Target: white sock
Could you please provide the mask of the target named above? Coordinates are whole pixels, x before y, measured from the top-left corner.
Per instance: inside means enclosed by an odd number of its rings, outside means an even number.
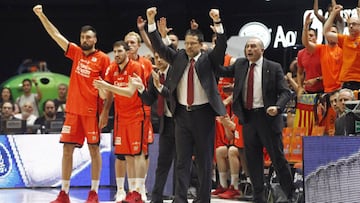
[[[136,182],[135,178],[128,178],[129,191],[131,192],[136,190]]]
[[[239,178],[239,174],[231,174],[231,185],[235,186],[234,187],[234,189],[238,190]]]
[[[145,184],[144,178],[135,178],[136,186],[135,191],[139,192],[140,194],[142,191],[142,189]]]
[[[135,191],[136,191],[141,194],[142,198],[142,200],[146,201],[147,199],[145,185],[145,179],[143,178],[135,178],[136,183],[136,187]]]
[[[91,190],[96,191],[94,192],[98,193],[99,185],[99,180],[92,180],[91,183]]]
[[[61,190],[66,191],[64,192],[68,194],[69,192],[70,184],[70,180],[62,180],[62,186]]]
[[[227,188],[228,187],[227,180],[227,172],[219,172],[219,176],[220,184],[223,188]]]
[[[124,188],[125,178],[123,177],[119,177],[121,178],[116,178],[117,191],[121,191],[125,189]]]

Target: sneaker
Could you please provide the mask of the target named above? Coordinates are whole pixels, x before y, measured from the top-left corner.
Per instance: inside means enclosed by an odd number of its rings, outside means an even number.
[[[145,192],[142,192],[140,193],[142,200],[146,201],[147,200],[147,196]]]
[[[218,195],[218,197],[225,199],[233,199],[238,198],[242,195],[241,194],[239,190],[235,190],[233,185],[230,185],[230,186],[225,192]]]
[[[225,187],[224,189],[220,184],[212,193],[211,191],[211,196],[217,196],[222,193],[226,191]]]
[[[115,202],[118,202],[116,203],[123,201],[121,200],[125,200],[126,196],[127,196],[125,191],[123,190],[119,190],[115,195]]]
[[[52,203],[70,203],[70,199],[69,196],[65,191],[61,190],[58,195],[57,199],[53,201],[49,202]]]
[[[144,201],[142,199],[141,194],[136,191],[132,191],[134,192],[129,192],[126,197],[125,200],[122,201],[122,203],[144,203]]]
[[[85,203],[99,203],[98,195],[95,191],[91,190],[88,195],[88,197]]]

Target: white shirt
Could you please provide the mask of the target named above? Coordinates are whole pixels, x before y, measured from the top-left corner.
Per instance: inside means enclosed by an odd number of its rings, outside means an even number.
[[[29,116],[26,121],[26,125],[29,126],[33,126],[35,122],[35,120],[38,118],[34,115],[33,114],[29,115]],[[23,120],[23,117],[21,113],[17,114],[15,114],[14,117],[18,119]]]
[[[261,58],[259,60],[255,62],[256,64],[254,68],[254,77],[253,96],[253,108],[259,108],[264,107],[262,91],[262,71],[263,61],[263,57],[259,57]],[[247,86],[248,76],[249,72],[248,70],[247,74],[243,93],[244,91],[243,98],[244,104],[246,104]],[[249,68],[250,66],[252,62],[249,62]]]
[[[187,98],[188,84],[187,86],[189,67],[190,69],[190,60],[189,58],[189,62],[178,84],[177,89],[177,94],[178,102],[182,105],[187,106]],[[199,105],[204,104],[209,102],[205,91],[201,84],[196,71],[196,69],[194,66],[194,75],[193,79],[194,83],[194,101],[192,105]],[[194,57],[195,63],[195,67],[197,61],[201,54],[201,52],[196,56]]]

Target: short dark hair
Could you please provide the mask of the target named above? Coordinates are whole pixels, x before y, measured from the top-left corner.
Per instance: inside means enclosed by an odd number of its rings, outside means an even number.
[[[340,90],[335,90],[329,93],[329,97],[334,95],[340,92],[338,91]]]
[[[318,31],[316,30],[318,29],[310,28],[309,29],[310,32],[311,30],[314,31],[315,35],[317,36]]]
[[[44,101],[42,105],[42,110],[45,111],[45,107],[48,102],[50,101],[55,104],[53,105],[56,106],[56,104],[54,100],[52,99],[48,99]],[[55,110],[56,110],[56,109],[55,108]]]
[[[185,36],[189,35],[193,36],[197,36],[198,38],[198,40],[200,43],[204,42],[204,36],[202,32],[198,29],[188,29],[185,34]]]
[[[14,103],[9,101],[4,101],[6,102],[1,103],[0,112],[1,112],[4,104],[7,103],[11,104],[12,106],[12,111],[15,111],[15,104]]]
[[[22,84],[25,82],[29,82],[31,87],[32,85],[32,81],[30,79],[26,78],[24,80],[23,78]]]
[[[120,41],[116,41],[113,45],[113,47],[122,46],[123,46],[126,51],[130,50],[130,47],[129,46],[125,41],[121,40]]]
[[[85,25],[81,27],[80,32],[81,33],[88,32],[86,31],[91,31],[95,33],[95,37],[97,33],[95,29],[95,28],[89,25]]]

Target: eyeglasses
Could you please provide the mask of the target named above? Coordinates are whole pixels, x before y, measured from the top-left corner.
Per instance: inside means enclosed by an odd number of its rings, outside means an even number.
[[[359,26],[360,24],[360,23],[351,22],[353,23],[348,23],[348,26]]]

